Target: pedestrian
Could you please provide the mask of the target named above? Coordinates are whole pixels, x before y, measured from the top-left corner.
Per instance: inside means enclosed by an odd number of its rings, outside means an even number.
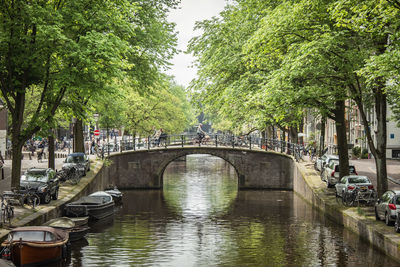
[[[94,155],[95,153],[95,147],[96,145],[95,140],[96,139],[92,138],[91,145],[91,154]]]

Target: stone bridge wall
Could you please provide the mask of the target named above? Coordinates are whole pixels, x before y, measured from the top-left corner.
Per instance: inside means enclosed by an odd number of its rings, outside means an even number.
[[[106,171],[114,184],[122,189],[155,189],[162,188],[163,184],[163,173],[168,164],[181,157],[191,154],[208,154],[219,157],[227,161],[235,168],[238,178],[239,189],[293,189],[293,176],[294,164],[291,157],[279,153],[242,149],[203,147],[186,147],[182,148],[176,148],[158,149],[146,151],[132,151],[110,156],[113,163]]]

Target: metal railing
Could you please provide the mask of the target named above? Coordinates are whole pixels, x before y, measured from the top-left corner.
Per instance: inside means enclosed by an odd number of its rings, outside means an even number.
[[[119,146],[119,150],[120,152],[132,150],[134,151],[139,150],[148,150],[156,148],[181,147],[192,147],[197,146],[202,147],[223,147],[242,148],[275,151],[288,154],[294,156],[297,161],[301,159],[306,150],[302,145],[279,140],[262,138],[261,136],[255,135],[238,136],[229,134],[214,134],[206,135],[200,140],[198,134],[183,134],[179,135],[163,135],[159,138],[148,137],[140,138],[133,138],[120,141]]]

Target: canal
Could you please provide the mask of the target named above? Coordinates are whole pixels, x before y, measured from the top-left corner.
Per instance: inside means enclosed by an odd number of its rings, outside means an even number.
[[[69,266],[248,266],[397,266],[399,265],[360,240],[357,236],[327,219],[321,214],[314,210],[294,193],[286,191],[237,191],[237,177],[233,167],[221,159],[207,155],[191,155],[184,161],[175,161],[168,166],[164,174],[164,190],[144,190],[124,191],[123,205],[119,207],[114,217],[91,225],[91,230],[86,239],[73,245]]]

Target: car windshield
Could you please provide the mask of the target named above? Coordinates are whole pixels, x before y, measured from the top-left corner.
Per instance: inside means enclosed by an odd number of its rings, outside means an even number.
[[[365,177],[349,177],[348,180],[348,182],[352,184],[363,183],[370,183],[370,181]]]
[[[32,181],[47,182],[48,178],[45,172],[30,172],[28,171],[25,175],[21,176],[21,180],[26,181]]]
[[[80,163],[84,162],[84,156],[68,156],[66,160],[67,163]]]

